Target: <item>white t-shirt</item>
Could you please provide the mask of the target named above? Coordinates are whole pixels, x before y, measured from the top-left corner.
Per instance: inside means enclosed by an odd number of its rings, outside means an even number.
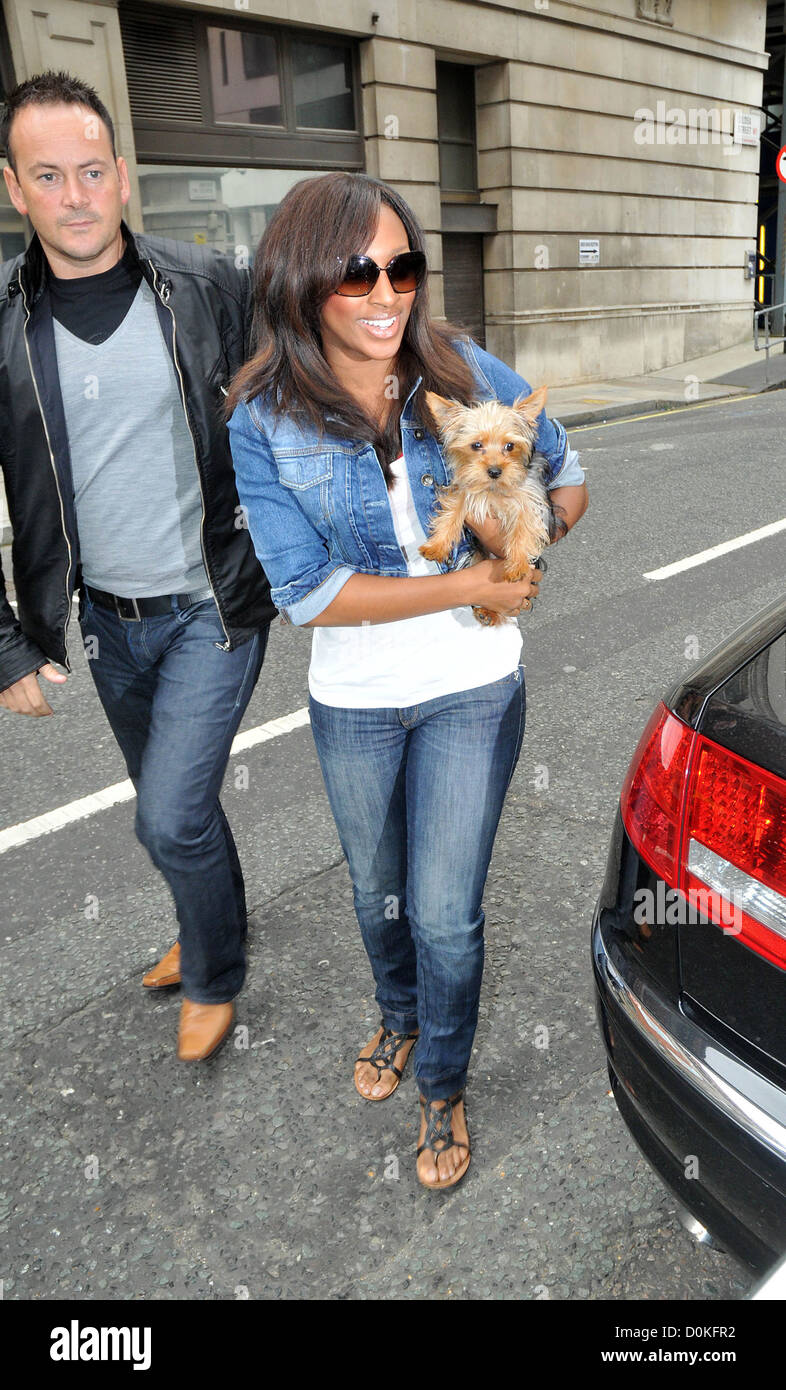
[[[519,663],[522,641],[517,621],[512,616],[496,627],[486,627],[477,621],[470,606],[385,623],[343,627],[319,627],[314,628],[308,686],[314,699],[329,706],[352,708],[404,708],[451,693],[467,690],[498,680],[513,671]],[[440,574],[439,565],[422,557],[418,548],[426,539],[418,518],[403,456],[390,463],[395,482],[388,493],[397,540],[406,558],[409,576]]]

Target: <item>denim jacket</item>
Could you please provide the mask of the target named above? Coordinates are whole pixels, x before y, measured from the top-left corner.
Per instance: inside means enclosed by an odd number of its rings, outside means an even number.
[[[289,621],[299,626],[318,617],[354,573],[406,576],[407,564],[396,537],[385,479],[372,444],[330,433],[328,417],[322,436],[306,418],[293,414],[276,416],[269,402],[260,397],[238,404],[228,424],[239,498],[256,552],[269,580],[273,601]],[[420,377],[408,397],[400,419],[403,453],[418,518],[426,535],[437,503],[437,489],[450,481],[440,442],[418,423],[414,403]],[[468,362],[476,378],[478,399],[498,399],[508,404],[531,391],[525,379],[470,340],[457,340],[455,345]],[[564,427],[540,413],[535,449],[545,458],[547,488],[581,484],[585,480],[576,452],[569,447]],[[473,541],[466,532],[441,570],[450,571],[465,562]]]

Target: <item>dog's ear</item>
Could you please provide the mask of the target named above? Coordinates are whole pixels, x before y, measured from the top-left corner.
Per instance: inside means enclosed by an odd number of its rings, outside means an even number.
[[[463,409],[460,403],[442,397],[436,393],[428,391],[425,394],[425,402],[439,430],[445,428],[458,411]]]
[[[548,389],[545,385],[538,388],[526,397],[519,397],[513,404],[512,408],[522,416],[527,424],[533,425],[544,408],[547,396]]]

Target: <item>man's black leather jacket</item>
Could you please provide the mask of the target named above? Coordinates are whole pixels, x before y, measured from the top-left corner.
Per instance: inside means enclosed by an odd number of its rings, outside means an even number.
[[[18,618],[7,600],[0,567],[0,691],[51,659],[70,668],[66,639],[74,592],[80,585],[79,547],[66,425],[58,378],[53,325],[46,285],[46,262],[37,236],[24,254],[0,266],[0,455],[13,534],[12,560],[18,607]],[[248,355],[251,313],[249,272],[236,269],[231,259],[208,248],[145,235],[134,236],[123,223],[123,233],[154,293],[162,330],[181,385],[187,421],[193,440],[203,502],[202,545],[205,565],[223,623],[228,650],[240,645],[275,615],[267,580],[256,558],[237,495],[227,431],[222,414],[226,384]]]

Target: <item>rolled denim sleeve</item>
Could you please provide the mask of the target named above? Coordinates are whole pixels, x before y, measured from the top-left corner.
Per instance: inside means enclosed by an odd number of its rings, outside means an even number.
[[[301,625],[310,622],[328,606],[355,571],[345,565],[338,565],[331,560],[326,539],[315,529],[290,490],[281,483],[272,450],[265,433],[255,422],[246,404],[240,402],[229,421],[230,439],[237,489],[256,554],[270,582],[272,600],[291,623]]]
[[[579,486],[585,482],[585,473],[580,464],[578,452],[570,447],[566,436],[563,461],[556,474],[552,473],[547,484],[547,490],[565,486]],[[554,420],[554,425],[559,425],[559,429],[564,433],[564,427]]]
[[[578,452],[570,447],[564,427],[559,421],[549,418],[544,409],[539,416],[535,445],[535,450],[545,458],[547,465],[546,485],[549,490],[556,487],[581,485],[586,478],[580,465]],[[509,405],[519,397],[531,394],[532,388],[526,380],[506,364],[471,341],[463,347],[470,364],[486,382],[497,399]]]

